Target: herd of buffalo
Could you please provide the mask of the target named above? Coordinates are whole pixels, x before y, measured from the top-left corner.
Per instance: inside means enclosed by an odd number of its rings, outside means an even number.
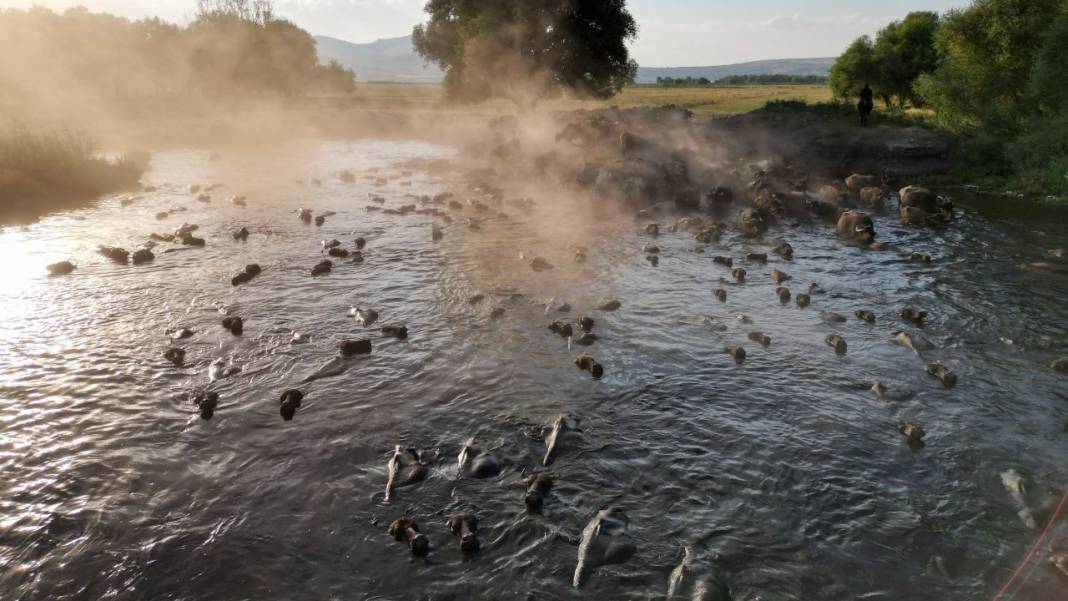
[[[678,150],[666,154],[654,136],[644,136],[624,119],[613,120],[601,113],[565,124],[554,138],[555,149],[529,156],[529,170],[549,174],[573,189],[631,210],[641,231],[653,240],[641,248],[646,259],[655,266],[661,252],[654,239],[666,232],[691,236],[699,245],[718,241],[728,228],[763,244],[787,266],[796,251],[787,240],[767,236],[783,218],[831,222],[842,240],[878,251],[902,252],[911,260],[929,262],[933,258],[923,253],[900,251],[879,242],[870,211],[896,210],[903,224],[920,227],[947,227],[953,220],[953,203],[924,187],[906,186],[894,195],[888,188],[891,176],[856,174],[842,180],[815,180],[773,160],[740,168],[714,182],[695,173],[695,160],[678,158]],[[482,178],[462,193],[431,196],[406,195],[412,203],[387,209],[385,197],[370,193],[366,211],[400,216],[423,215],[436,220],[427,233],[433,241],[442,240],[449,224],[476,233],[493,215],[512,209],[525,212],[535,204],[531,199],[506,200],[504,190]],[[626,514],[616,506],[601,508],[582,532],[572,584],[580,588],[597,567],[625,562],[636,553]],[[725,580],[713,570],[697,568],[693,550],[688,548],[668,584],[668,598],[726,601],[731,596]],[[400,490],[423,482],[439,459],[435,454],[398,445],[389,458],[383,501],[390,504]],[[153,248],[166,242],[194,248],[208,243],[195,235],[198,226],[184,223],[171,234],[153,234],[134,253],[118,247],[100,247],[100,254],[117,263],[143,264],[156,260]],[[495,478],[502,470],[496,459],[468,440],[457,455],[457,478]],[[309,268],[308,278],[329,276],[337,260],[361,264],[367,239],[357,238],[350,250],[337,240],[322,241],[322,260]],[[575,418],[568,414],[557,417],[548,428],[543,466],[548,466],[565,452],[568,438],[581,432]],[[421,558],[432,548],[418,521],[408,515],[391,521],[387,532]],[[461,512],[448,518],[447,526],[464,555],[479,553],[478,516]],[[558,319],[548,324],[549,331],[586,348],[596,343],[595,318],[584,316],[574,321]],[[770,272],[773,302],[810,305],[815,289],[790,290],[791,275],[777,268]],[[554,484],[551,476],[541,472],[529,477],[523,501],[529,513],[540,513]],[[712,262],[728,269],[736,283],[751,277],[741,265],[767,264],[768,252],[737,257],[715,256]],[[280,393],[278,404],[281,419],[294,420],[304,398],[302,390],[291,388]],[[525,156],[520,142],[506,137],[493,149],[496,159],[513,166]],[[218,393],[203,388],[190,394],[202,418],[210,420],[218,408]],[[182,366],[186,355],[179,342],[194,333],[185,327],[168,331],[174,345],[162,354],[169,363]],[[339,359],[374,352],[371,338],[343,340],[337,344]],[[921,335],[901,329],[895,341],[920,355],[931,346]],[[603,377],[607,369],[588,352],[577,355],[575,365],[597,380]],[[920,425],[902,421],[897,428],[913,448],[922,448],[925,432]],[[925,371],[947,388],[957,385],[957,376],[944,365],[928,363]],[[234,287],[246,285],[265,271],[252,263],[237,271],[230,280]],[[921,328],[927,315],[921,308],[901,307],[899,314],[902,323]],[[363,327],[373,327],[379,315],[368,307],[353,307],[352,318]],[[220,324],[234,336],[241,336],[246,325],[242,316],[226,314]],[[209,373],[212,380],[240,373],[240,367],[215,361]],[[406,325],[391,323],[377,327],[383,336],[408,338]],[[825,342],[836,354],[848,353],[848,342],[840,334],[830,334]],[[332,213],[296,212],[302,222],[322,226]],[[48,271],[55,276],[71,274],[77,267],[71,260],[48,265]],[[527,257],[527,266],[536,273],[554,268],[544,257]],[[736,344],[723,349],[737,361],[745,361],[746,349]],[[593,308],[608,313],[622,307],[620,300],[608,300]],[[211,198],[196,185],[187,189],[199,202],[210,203]],[[760,346],[770,345],[770,337],[755,330],[748,338]],[[877,318],[873,311],[857,310],[854,317],[872,324]],[[235,243],[247,240],[250,232],[244,227],[230,232]],[[352,184],[357,177],[349,170],[336,174],[342,184]],[[667,225],[661,205],[666,199],[676,212]],[[727,290],[719,286],[711,291],[719,301],[726,301]],[[882,398],[887,386],[875,381],[871,392]],[[1068,359],[1059,359],[1052,368],[1068,373]],[[367,176],[379,187],[389,180],[376,173]],[[578,246],[573,260],[583,262],[588,251]],[[246,207],[246,198],[236,196],[229,199],[234,206]],[[505,310],[497,306],[489,317],[502,319]],[[845,321],[845,317],[830,312],[830,321]],[[303,342],[304,336],[294,332],[293,343]],[[1068,554],[1060,568],[1068,573]],[[396,179],[403,180],[412,173],[401,172]],[[476,305],[482,294],[468,300]],[[599,152],[584,152],[593,145]],[[577,154],[590,160],[573,160]]]

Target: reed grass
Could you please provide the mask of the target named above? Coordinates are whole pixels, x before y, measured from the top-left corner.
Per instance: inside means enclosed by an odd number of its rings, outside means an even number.
[[[0,220],[6,223],[32,220],[45,212],[72,206],[99,195],[135,186],[144,170],[147,162],[145,157],[126,155],[111,159],[101,156],[92,139],[86,135],[67,130],[51,131],[36,131],[20,124],[13,124],[0,131]]]

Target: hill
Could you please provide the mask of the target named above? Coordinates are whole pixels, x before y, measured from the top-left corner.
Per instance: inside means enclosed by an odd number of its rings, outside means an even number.
[[[655,83],[658,77],[684,78],[689,77],[697,78],[704,77],[712,81],[735,75],[813,75],[827,77],[835,58],[802,58],[798,59],[783,59],[754,61],[727,65],[690,67],[639,67],[636,83]]]
[[[334,60],[355,71],[360,81],[414,82],[440,82],[444,74],[434,65],[426,65],[423,60],[414,50],[410,36],[378,40],[370,43],[353,43],[325,36],[315,36],[321,63]],[[732,75],[759,75],[770,74],[827,76],[835,58],[804,58],[755,61],[728,65],[695,67],[668,67],[664,68],[640,67],[636,81],[640,83],[655,83],[657,77],[688,78],[706,77],[712,81]]]
[[[359,81],[416,82],[440,82],[443,78],[443,72],[434,65],[426,65],[423,58],[416,53],[413,47],[410,36],[377,40],[373,42],[359,44],[324,36],[315,36],[320,62],[334,60],[355,71]]]

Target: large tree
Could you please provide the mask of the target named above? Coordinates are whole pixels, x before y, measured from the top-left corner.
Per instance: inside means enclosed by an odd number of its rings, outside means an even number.
[[[868,83],[878,95],[884,93],[880,79],[880,73],[878,65],[875,59],[874,44],[869,36],[862,36],[853,42],[834,63],[829,74],[829,83],[835,96],[841,98],[848,98],[858,95],[862,87]]]
[[[311,91],[331,91],[346,92],[352,89],[354,75],[336,64],[319,66],[314,38],[308,33],[287,20],[275,18],[271,0],[199,0],[197,18],[188,26],[187,37],[190,48],[190,63],[197,75],[194,81],[206,92],[227,91],[241,93],[269,93],[296,95]]]
[[[937,54],[934,42],[935,34],[938,28],[939,18],[938,14],[933,12],[914,12],[908,14],[903,20],[892,22],[878,33],[874,46],[874,57],[879,69],[879,80],[884,89],[884,93],[897,98],[899,105],[903,106],[906,100],[918,104],[918,96],[914,93],[913,86],[920,75],[934,71],[937,65]]]
[[[530,106],[539,99],[565,90],[580,96],[603,98],[612,96],[633,80],[638,65],[630,59],[626,43],[636,37],[637,25],[625,6],[625,0],[540,0],[535,2],[492,0],[429,0],[425,7],[429,21],[414,28],[413,39],[416,50],[426,59],[439,65],[446,73],[446,90],[451,97],[463,100],[479,100],[491,97],[507,97],[522,106]]]
[[[967,134],[983,163],[1012,167],[1026,185],[1046,193],[1057,190],[1068,195],[1068,77],[1068,0],[976,0],[970,7],[952,10],[944,16],[936,38],[940,64],[935,72],[920,79],[916,88],[935,109],[936,118],[943,126]]]
[[[900,21],[894,21],[879,31],[874,41],[866,35],[859,38],[837,59],[831,70],[829,81],[836,97],[848,97],[856,95],[865,83],[870,84],[875,92],[888,106],[895,97],[899,105],[903,107],[906,101],[912,101],[914,105],[920,103],[920,97],[914,92],[914,85],[919,77],[934,70],[937,65],[937,54],[934,41],[939,21],[938,14],[931,12],[912,12]]]
[[[1042,91],[1051,87],[1063,96],[1066,59],[1060,53],[1064,43],[1057,34],[1068,14],[1068,3],[1064,0],[976,0],[969,8],[953,10],[946,14],[936,36],[939,66],[935,73],[921,81],[919,88],[925,98],[937,107],[938,116],[944,125],[961,130],[977,127],[1003,135],[1014,135],[1042,104],[1048,104],[1051,95]]]

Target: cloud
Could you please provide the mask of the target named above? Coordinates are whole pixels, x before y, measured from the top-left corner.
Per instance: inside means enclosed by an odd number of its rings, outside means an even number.
[[[764,22],[767,28],[788,31],[794,31],[819,27],[844,28],[854,29],[859,28],[878,27],[885,23],[886,19],[880,16],[864,16],[856,14],[816,16],[803,16],[798,13],[790,15],[775,14]]]
[[[742,19],[710,19],[680,20],[657,17],[642,19],[639,37],[633,47],[633,53],[641,64],[651,66],[691,66],[721,64],[767,59],[837,56],[852,40],[861,35],[873,32],[890,20],[882,17],[856,15],[806,16],[799,14],[776,14],[771,16]]]

